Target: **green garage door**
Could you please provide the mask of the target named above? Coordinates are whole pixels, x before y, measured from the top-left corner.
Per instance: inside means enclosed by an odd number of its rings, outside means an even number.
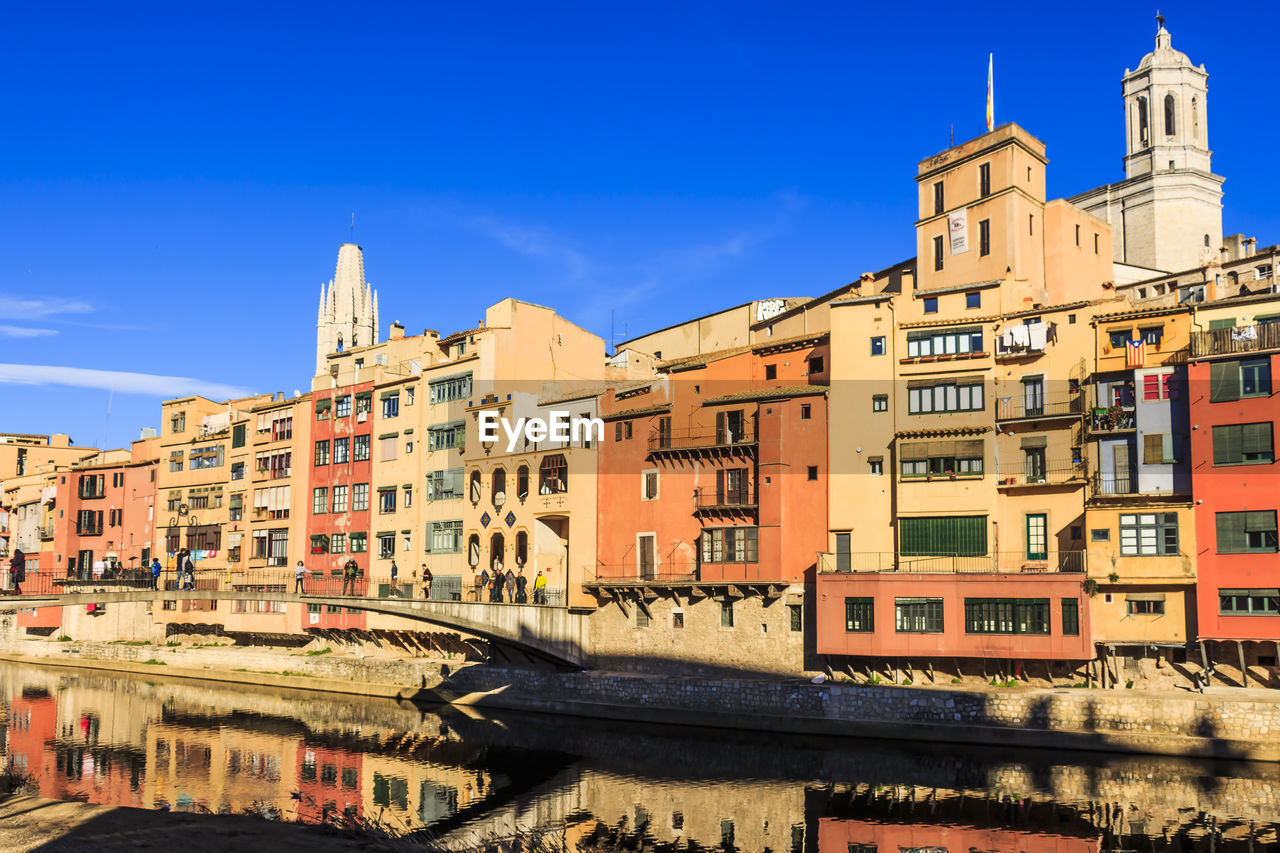
[[[927,556],[938,555],[979,556],[987,554],[987,516],[966,516],[962,517],[940,517],[900,518],[900,554],[904,556]]]

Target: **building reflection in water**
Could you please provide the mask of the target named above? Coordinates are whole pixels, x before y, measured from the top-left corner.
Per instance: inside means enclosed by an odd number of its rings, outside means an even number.
[[[1196,853],[1276,849],[1280,769],[1271,765],[1216,764],[1146,757],[959,750],[954,748],[776,738],[744,733],[678,731],[531,715],[489,718],[443,710],[440,714],[399,703],[0,665],[0,707],[6,712],[0,758],[5,767],[33,775],[43,796],[120,806],[222,813],[253,811],[286,820],[385,824],[407,833],[425,831],[456,844],[535,828],[558,835],[572,849],[722,850],[806,853],[984,853],[991,851],[1074,853],[1132,850]]]

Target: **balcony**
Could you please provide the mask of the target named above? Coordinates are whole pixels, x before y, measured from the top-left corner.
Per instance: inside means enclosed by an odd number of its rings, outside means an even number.
[[[1022,394],[1018,396],[997,399],[996,412],[997,421],[1031,420],[1080,417],[1085,411],[1084,399],[1082,393],[1076,392],[1062,395],[1050,396]]]
[[[1086,421],[1088,432],[1094,435],[1124,434],[1136,431],[1136,413],[1134,407],[1117,405],[1106,408],[1093,408]]]
[[[758,442],[754,428],[743,428],[735,429],[727,428],[722,430],[708,429],[676,430],[654,434],[648,440],[648,452],[652,455],[683,453],[696,454],[721,455],[753,454]]]
[[[643,566],[634,561],[621,564],[596,564],[593,577],[589,571],[583,583],[588,586],[607,586],[647,584],[663,585],[682,584],[716,585],[735,584],[785,584],[777,565],[763,562],[735,562],[719,563]]]
[[[1040,465],[1025,460],[1015,463],[1009,463],[999,466],[997,487],[1001,489],[1028,488],[1081,484],[1086,481],[1086,471],[1083,463],[1061,458],[1061,460],[1049,460]]]
[[[1280,349],[1280,323],[1270,322],[1252,325],[1196,332],[1192,333],[1191,350],[1193,357],[1256,353]]]
[[[1045,352],[1050,342],[1048,336],[1048,325],[1042,322],[1033,324],[1008,326],[995,339],[995,360],[1000,361],[1007,361],[1036,358]]]
[[[1136,472],[1115,474],[1117,473],[1094,474],[1090,479],[1091,492],[1095,495],[1103,496],[1122,495],[1132,495],[1138,493],[1138,477]]]
[[[54,539],[54,526],[52,522],[46,523],[48,524],[41,525],[37,528],[38,536],[41,541],[48,541]]]
[[[898,573],[967,574],[1030,573],[1034,574],[1057,573],[1083,573],[1085,568],[1085,551],[1051,551],[1029,556],[1024,552],[1000,552],[984,555],[938,555],[916,556],[900,555],[890,552],[855,552],[847,554],[819,553],[819,574]]]
[[[696,490],[694,496],[695,513],[726,515],[748,514],[754,512],[757,507],[756,498],[747,486],[736,489],[727,489],[722,492],[711,490]]]

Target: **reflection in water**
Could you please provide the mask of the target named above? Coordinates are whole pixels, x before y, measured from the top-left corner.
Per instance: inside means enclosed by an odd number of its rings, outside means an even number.
[[[1258,851],[1279,849],[1275,824],[1280,817],[1280,768],[1273,765],[1213,763],[1144,757],[990,750],[776,737],[758,734],[664,728],[514,714],[486,717],[383,701],[0,665],[0,709],[6,712],[0,764],[35,776],[43,796],[105,804],[220,813],[254,811],[287,820],[378,823],[460,842],[533,828],[556,833],[572,849],[727,850],[808,853],[984,853],[988,851]]]

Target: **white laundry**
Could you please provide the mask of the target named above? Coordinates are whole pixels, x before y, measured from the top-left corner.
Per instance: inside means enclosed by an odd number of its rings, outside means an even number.
[[[1014,345],[1021,347],[1027,347],[1030,342],[1030,337],[1028,331],[1028,327],[1024,325],[1018,325],[1011,328]]]
[[[1029,340],[1031,349],[1042,350],[1046,348],[1047,340],[1047,326],[1043,323],[1036,323],[1026,327],[1029,331]]]

